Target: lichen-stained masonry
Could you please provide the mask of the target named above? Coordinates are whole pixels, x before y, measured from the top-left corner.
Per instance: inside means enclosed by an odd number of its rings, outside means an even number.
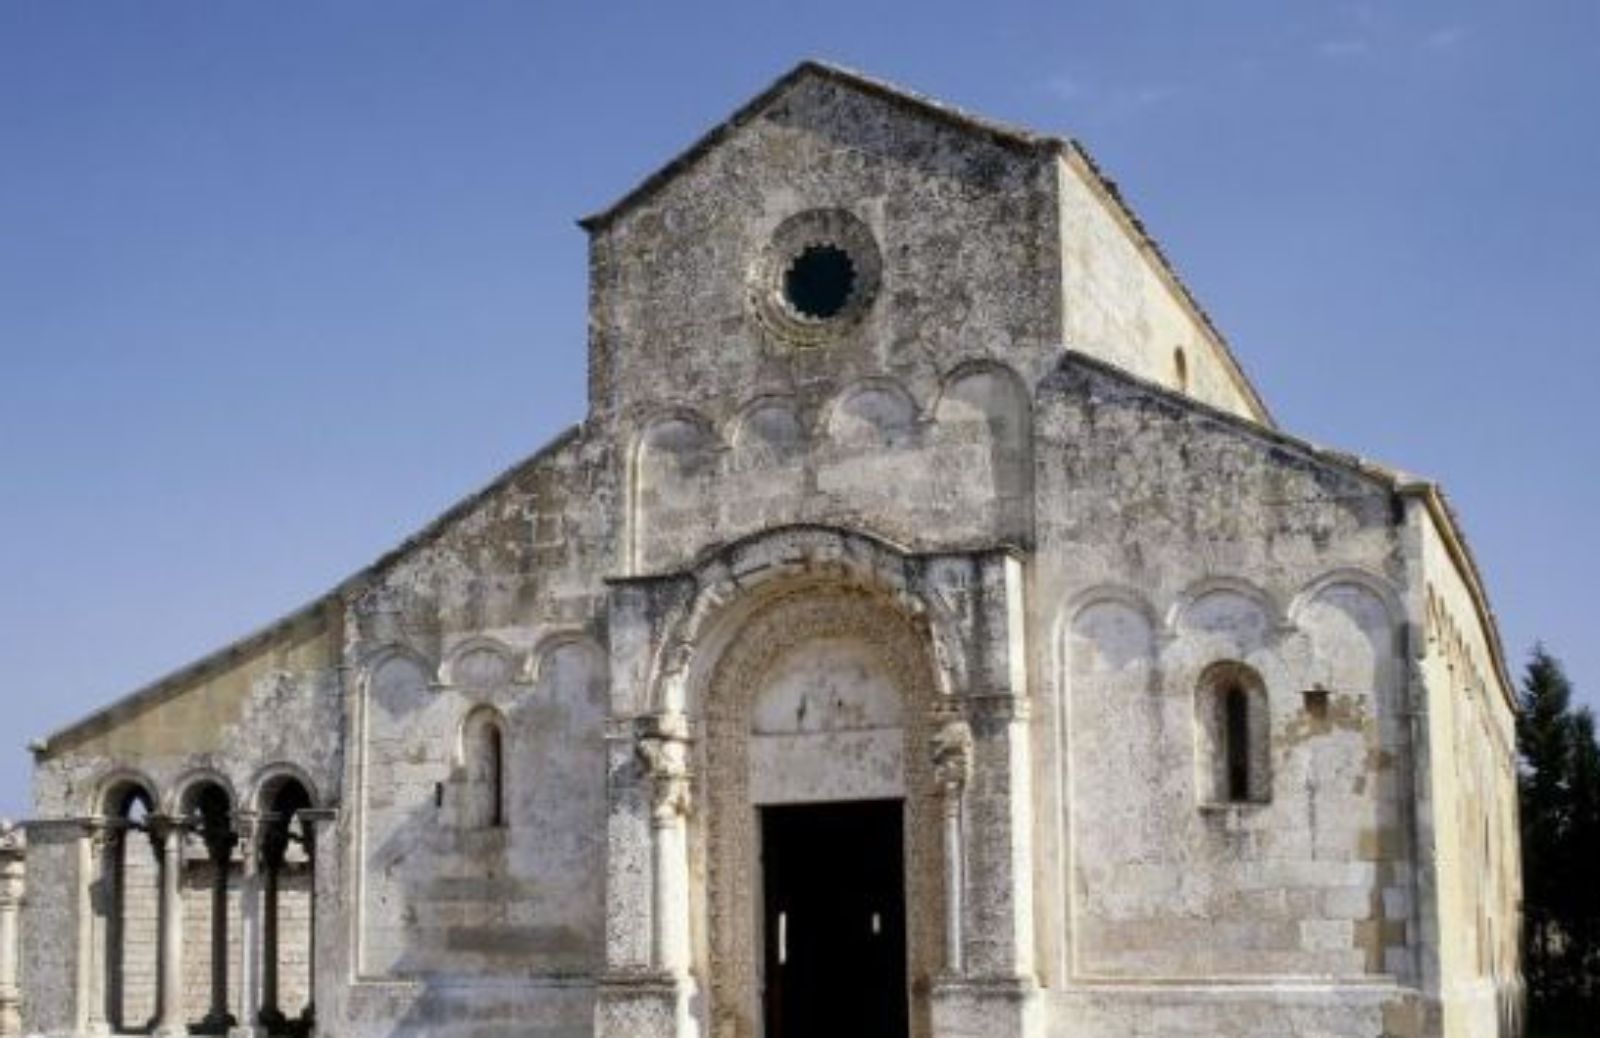
[[[1156,246],[1079,145],[991,124],[845,71],[806,62],[609,210],[591,217],[589,411],[583,423],[311,606],[47,739],[37,750],[36,818],[0,839],[0,1033],[663,1038],[802,1038],[787,993],[885,1015],[908,1038],[1488,1037],[1518,1033],[1518,898],[1511,695],[1488,601],[1456,524],[1434,486],[1286,436]],[[894,805],[896,899],[831,914],[787,904],[761,820],[863,800]],[[805,865],[848,885],[867,848],[813,848]]]

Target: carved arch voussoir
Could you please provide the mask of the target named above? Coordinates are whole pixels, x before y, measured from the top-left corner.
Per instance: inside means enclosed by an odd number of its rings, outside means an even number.
[[[309,798],[312,808],[321,808],[325,806],[318,786],[307,769],[297,763],[286,761],[275,761],[258,768],[248,785],[249,792],[248,809],[265,813],[271,806],[266,800],[274,785],[285,780],[291,780],[301,785]]]
[[[162,813],[175,816],[182,815],[191,795],[206,785],[212,785],[221,789],[227,797],[231,811],[239,810],[240,801],[234,783],[222,772],[208,765],[185,770],[172,784],[161,809]]]
[[[772,529],[731,544],[706,557],[682,577],[683,599],[664,615],[646,701],[654,711],[683,709],[684,679],[699,646],[707,642],[712,632],[744,609],[780,590],[813,580],[863,588],[879,594],[928,633],[940,695],[953,695],[964,686],[965,657],[959,620],[924,587],[921,561],[896,545],[865,533],[820,525]]]
[[[150,774],[142,770],[125,765],[112,768],[99,777],[89,788],[88,800],[82,813],[86,816],[110,815],[109,799],[112,793],[125,789],[137,789],[146,797],[151,812],[160,812],[164,803],[161,787]]]

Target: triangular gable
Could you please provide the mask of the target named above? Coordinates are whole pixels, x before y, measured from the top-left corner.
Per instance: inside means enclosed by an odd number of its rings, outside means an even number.
[[[995,144],[1019,150],[1065,153],[1070,144],[1063,138],[1038,134],[996,121],[985,119],[926,97],[848,69],[815,60],[805,60],[785,74],[606,209],[580,219],[578,224],[592,233],[601,230],[618,217],[650,197],[802,81],[812,77],[840,85],[878,99],[922,117],[932,119]]]

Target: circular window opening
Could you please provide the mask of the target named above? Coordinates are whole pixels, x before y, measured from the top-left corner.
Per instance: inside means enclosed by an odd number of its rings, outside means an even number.
[[[785,300],[794,311],[804,317],[820,320],[831,318],[843,311],[849,301],[856,282],[856,268],[848,253],[834,245],[821,244],[808,246],[795,257],[783,276],[783,292]]]

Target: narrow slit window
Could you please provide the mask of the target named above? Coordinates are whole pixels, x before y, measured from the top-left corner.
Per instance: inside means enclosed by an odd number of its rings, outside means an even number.
[[[1269,701],[1265,684],[1254,669],[1239,661],[1219,661],[1204,670],[1196,692],[1197,757],[1200,804],[1218,805],[1267,803],[1272,797]]]
[[[504,722],[497,710],[486,707],[472,712],[464,722],[460,750],[462,788],[458,802],[460,825],[469,829],[500,829],[509,826],[507,766]]]
[[[492,724],[487,727],[486,742],[488,785],[487,793],[490,809],[490,827],[501,828],[505,825],[503,735],[498,725]]]
[[[1233,685],[1224,692],[1223,700],[1225,712],[1225,744],[1227,775],[1227,799],[1236,802],[1251,800],[1250,736],[1249,701],[1244,689]]]

